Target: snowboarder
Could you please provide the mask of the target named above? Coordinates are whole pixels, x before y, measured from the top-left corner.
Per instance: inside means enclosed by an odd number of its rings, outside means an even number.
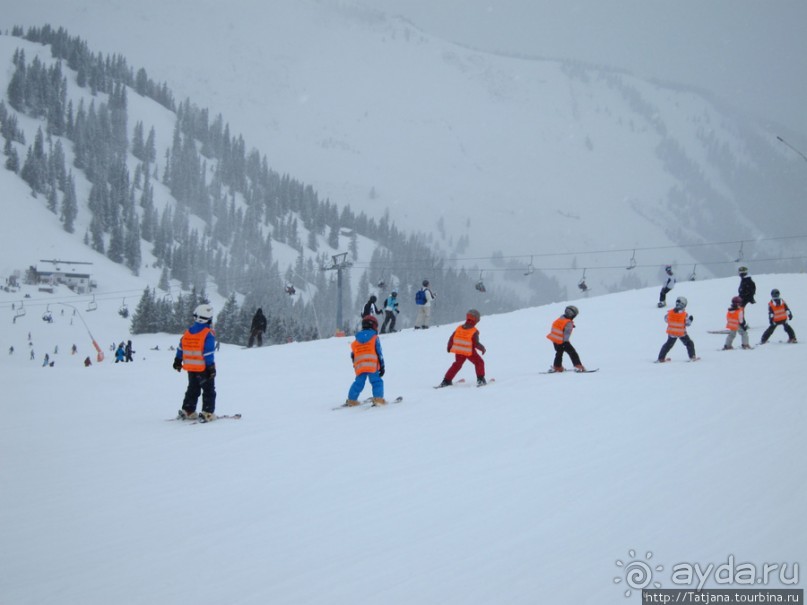
[[[768,305],[769,326],[763,333],[760,344],[766,344],[773,333],[777,326],[782,325],[789,338],[788,343],[797,343],[796,335],[792,327],[789,325],[788,320],[792,320],[793,315],[787,304],[782,298],[778,289],[774,289],[770,292],[772,298]]]
[[[738,296],[734,296],[731,301],[731,305],[728,310],[726,316],[727,322],[726,327],[729,331],[724,344],[723,350],[732,350],[735,337],[739,333],[741,337],[742,345],[742,349],[751,349],[747,329],[748,327],[744,317],[744,310],[742,306],[742,299]]]
[[[366,303],[363,308],[361,315],[362,319],[368,316],[382,315],[382,311],[376,306],[377,298],[375,295],[371,295]]]
[[[662,308],[666,306],[666,296],[675,286],[676,282],[671,265],[666,265],[665,270],[667,277],[661,289],[659,297],[658,307]]]
[[[267,320],[261,308],[258,308],[252,320],[247,348],[251,348],[256,341],[258,348],[262,346],[263,335],[266,331],[267,327]]]
[[[372,387],[372,396],[373,406],[385,405],[383,376],[385,372],[385,365],[380,340],[378,336],[378,322],[375,316],[369,314],[362,319],[360,331],[355,335],[355,339],[351,344],[351,357],[355,373],[355,379],[349,390],[348,396],[344,405],[350,407],[359,405],[359,397],[368,379]]]
[[[695,361],[698,359],[696,355],[694,343],[687,334],[686,329],[692,322],[694,317],[688,314],[686,310],[688,302],[685,297],[681,296],[676,299],[675,308],[670,310],[665,317],[667,328],[668,339],[661,347],[658,357],[658,362],[665,362],[670,360],[666,356],[679,338],[686,347],[690,361]]]
[[[486,385],[484,361],[480,354],[484,354],[486,349],[479,340],[479,332],[476,326],[482,317],[477,309],[471,309],[467,312],[465,323],[456,328],[450,337],[447,344],[447,352],[455,354],[455,360],[448,370],[439,386],[443,387],[452,385],[453,379],[466,361],[470,361],[474,366],[477,379],[477,386]]]
[[[385,318],[383,324],[382,324],[380,333],[395,332],[396,315],[400,313],[398,306],[397,291],[393,290],[390,295],[385,301],[384,306],[384,310]]]
[[[574,320],[580,312],[575,305],[569,305],[565,309],[563,314],[553,322],[550,333],[546,336],[553,344],[555,350],[555,354],[552,368],[550,368],[550,372],[563,372],[565,369],[562,364],[563,353],[568,354],[576,371],[581,372],[586,371],[575,348],[573,346],[570,341],[571,334],[575,326]]]
[[[431,305],[436,296],[431,290],[429,280],[424,279],[422,283],[422,288],[417,291],[415,300],[417,307],[417,313],[415,321],[415,329],[428,329],[429,327],[431,312]]]
[[[213,307],[209,304],[199,304],[194,311],[194,323],[186,330],[181,339],[172,366],[178,373],[184,368],[188,373],[188,385],[181,408],[177,414],[180,419],[199,419],[205,423],[216,419],[215,410],[216,398],[215,383],[216,369],[214,356],[216,340],[212,327],[213,315]],[[202,412],[197,415],[196,410],[198,399],[202,394]]]
[[[132,341],[128,340],[124,349],[125,358],[125,362],[133,362],[133,354],[136,352],[132,348]]]
[[[742,301],[742,305],[743,309],[747,304],[755,304],[755,300],[756,286],[752,278],[748,274],[748,268],[744,266],[738,267],[738,273],[741,279],[738,289],[738,293]]]

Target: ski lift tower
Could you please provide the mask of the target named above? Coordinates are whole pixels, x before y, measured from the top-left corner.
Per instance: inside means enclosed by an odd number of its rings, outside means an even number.
[[[352,266],[351,262],[347,261],[347,257],[348,253],[339,253],[341,254],[332,255],[333,264],[329,267],[322,267],[325,271],[336,270],[337,272],[337,285],[338,297],[336,311],[336,322],[337,330],[342,330],[342,324],[343,280],[342,274],[344,270]]]

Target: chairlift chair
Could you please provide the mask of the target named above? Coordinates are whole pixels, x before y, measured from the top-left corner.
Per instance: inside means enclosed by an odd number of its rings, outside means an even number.
[[[533,263],[533,257],[531,256],[530,262],[525,272],[524,271],[524,276],[528,276],[534,273],[535,269]]]
[[[697,278],[696,271],[697,264],[695,264],[694,266],[693,264],[693,269],[689,277],[689,281],[696,281]]]
[[[119,307],[118,313],[121,317],[126,318],[128,318],[129,314],[129,310],[125,302],[125,298],[124,298],[120,308]]]
[[[581,278],[578,284],[578,288],[583,292],[585,292],[589,289],[585,281],[586,269],[584,268],[582,277]]]
[[[629,265],[626,268],[626,270],[630,270],[634,269],[637,265],[636,259],[635,256],[635,248],[629,261]]]
[[[292,284],[288,283],[285,287],[284,290],[289,296],[293,296],[296,292],[296,290]]]
[[[475,285],[475,289],[480,292],[484,293],[486,290],[485,286],[482,280],[482,272],[480,272],[480,275],[479,279]]]
[[[92,299],[88,304],[86,311],[89,312],[97,310],[98,306],[96,300],[95,302],[95,297],[93,293],[92,298]]]
[[[740,262],[744,260],[744,256],[743,247],[744,243],[745,242],[741,241],[740,246],[737,257],[735,258],[735,262]]]

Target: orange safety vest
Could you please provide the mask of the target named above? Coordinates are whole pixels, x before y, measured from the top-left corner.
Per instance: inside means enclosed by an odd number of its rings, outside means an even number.
[[[206,367],[204,356],[204,345],[207,335],[212,330],[208,327],[195,334],[191,334],[187,329],[181,340],[181,344],[183,355],[183,363],[182,368],[189,372],[201,372],[205,371]]]
[[[668,326],[666,332],[669,336],[680,337],[686,335],[686,328],[687,312],[684,310],[677,312],[673,309],[668,312],[667,319]]]
[[[727,321],[726,328],[731,331],[737,331],[743,319],[743,310],[739,308],[732,310],[727,311]]]
[[[380,365],[376,350],[376,341],[379,336],[375,335],[365,343],[361,343],[356,339],[350,344],[353,352],[353,364],[356,375],[376,372],[380,369]]]
[[[770,309],[773,315],[773,321],[776,323],[782,322],[787,320],[787,307],[784,300],[780,299],[780,304],[775,306],[772,299],[769,303]]]
[[[564,342],[564,333],[566,325],[572,321],[571,319],[561,316],[553,322],[550,333],[546,337],[554,343],[561,344]]]
[[[452,345],[450,352],[459,355],[470,357],[474,354],[474,336],[478,331],[475,327],[465,328],[461,324],[455,331],[453,336]]]

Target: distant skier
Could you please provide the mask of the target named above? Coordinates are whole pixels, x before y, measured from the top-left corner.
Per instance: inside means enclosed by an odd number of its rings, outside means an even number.
[[[466,361],[470,361],[474,365],[478,387],[486,384],[484,360],[480,354],[484,354],[486,349],[479,340],[479,332],[476,326],[482,317],[477,309],[471,309],[467,312],[465,323],[456,328],[450,337],[447,344],[447,352],[455,354],[455,360],[445,374],[439,387],[451,386],[454,378]]]
[[[125,354],[125,362],[133,362],[133,354],[136,352],[132,348],[132,341],[128,340],[125,346],[124,352]]]
[[[797,343],[796,333],[787,321],[792,320],[793,315],[787,304],[782,298],[778,289],[774,289],[770,292],[772,298],[768,305],[769,309],[768,313],[769,317],[769,326],[763,333],[760,344],[766,344],[773,333],[777,326],[781,325],[789,337],[788,343]]]
[[[666,265],[665,270],[667,277],[661,289],[659,297],[658,307],[662,308],[666,306],[666,296],[675,286],[676,282],[671,265]]]
[[[267,320],[261,308],[258,308],[252,320],[247,347],[251,348],[256,341],[258,347],[262,347],[263,335],[266,331],[267,327]]]
[[[415,321],[415,329],[428,329],[430,324],[431,308],[432,303],[436,297],[430,288],[430,284],[429,280],[424,279],[422,283],[422,288],[417,291],[415,299],[417,307],[417,313]]]
[[[214,358],[216,339],[212,328],[213,310],[211,304],[199,304],[194,311],[194,322],[183,334],[173,362],[173,367],[178,373],[184,368],[188,373],[188,385],[181,408],[178,413],[179,419],[194,419],[198,417],[200,421],[205,422],[215,420],[216,391],[215,386],[216,367]],[[196,409],[200,393],[202,397],[202,411],[197,416]]]
[[[546,336],[553,344],[555,354],[552,367],[549,372],[563,372],[565,369],[562,364],[563,354],[567,353],[572,361],[575,371],[582,372],[586,371],[575,348],[570,342],[570,338],[575,325],[573,320],[578,316],[579,311],[577,307],[573,305],[569,305],[565,309],[563,314],[553,322],[550,333]]]
[[[375,295],[371,295],[362,310],[361,317],[381,315],[382,311],[376,306],[377,298]]]
[[[397,291],[393,290],[390,295],[385,301],[384,306],[384,312],[385,316],[383,324],[382,324],[380,333],[395,332],[396,315],[400,313],[398,306]]]
[[[355,339],[351,344],[351,357],[355,374],[355,379],[349,390],[348,396],[344,405],[350,407],[360,405],[359,397],[368,379],[371,384],[373,406],[385,405],[383,376],[385,372],[385,363],[378,333],[378,322],[375,316],[368,315],[362,318],[360,331],[355,335]]]
[[[748,304],[755,304],[756,285],[752,278],[748,274],[748,268],[744,266],[738,267],[738,273],[741,279],[738,289],[738,293],[742,301],[742,307],[744,307]]]
[[[681,296],[676,299],[675,308],[670,310],[665,317],[667,328],[668,339],[661,347],[658,357],[658,363],[670,361],[666,356],[676,342],[679,338],[686,347],[690,361],[695,361],[699,358],[696,355],[694,343],[688,335],[686,330],[695,318],[687,313],[686,308],[688,302],[685,297]]]
[[[120,342],[115,351],[115,363],[125,362],[125,347],[123,342]]]
[[[727,321],[726,328],[729,332],[726,338],[723,350],[733,350],[733,342],[737,334],[740,334],[743,349],[751,349],[747,329],[748,327],[744,317],[744,310],[742,306],[742,300],[738,295],[731,299],[731,304],[727,312],[726,317]]]

